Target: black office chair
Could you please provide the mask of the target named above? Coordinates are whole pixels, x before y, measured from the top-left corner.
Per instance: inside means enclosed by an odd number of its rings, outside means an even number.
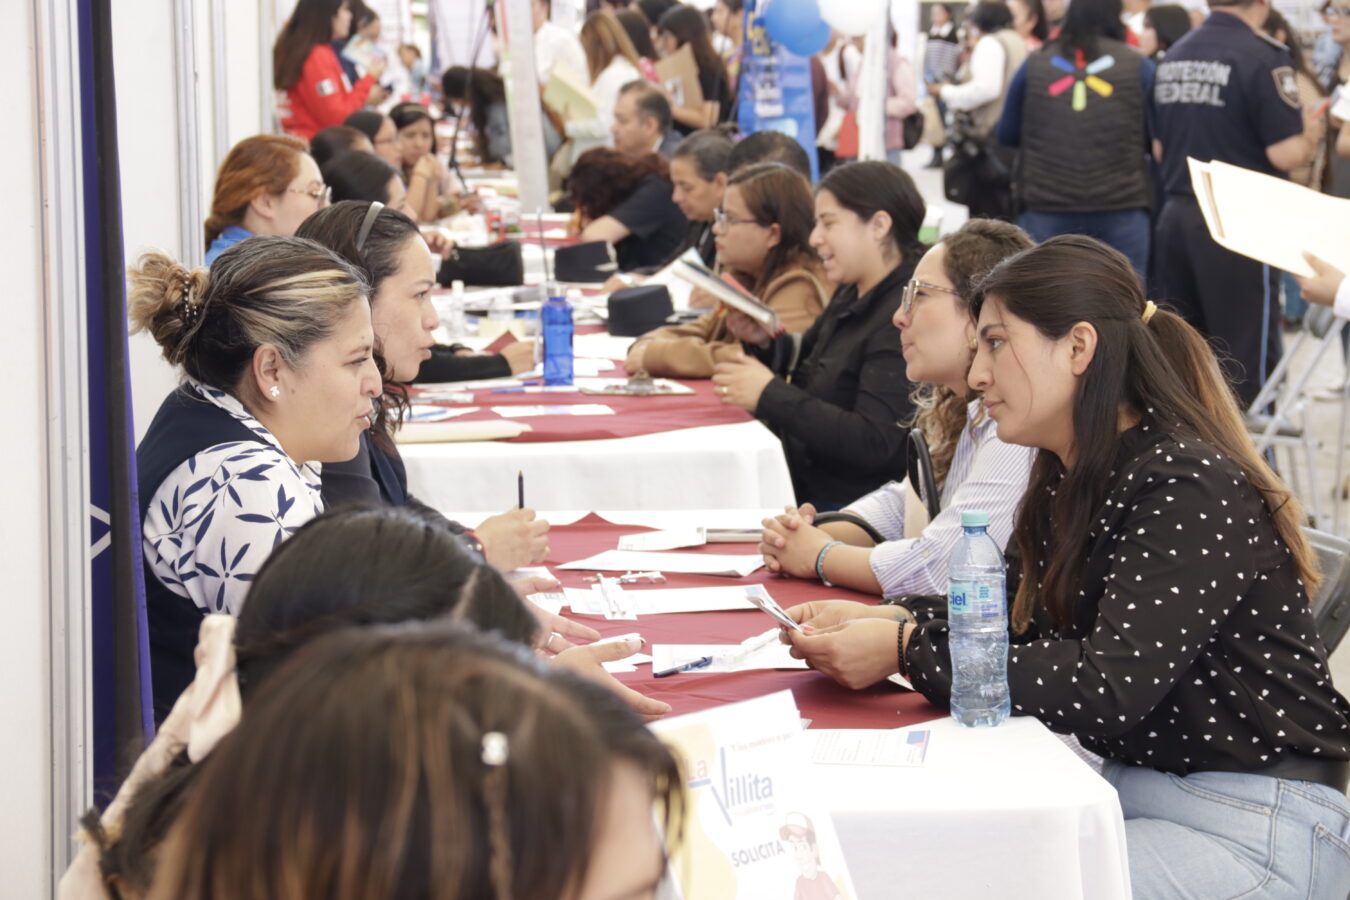
[[[1311,528],[1303,528],[1305,535],[1316,552],[1322,572],[1323,579],[1312,601],[1312,608],[1319,633],[1330,656],[1350,629],[1350,540]]]
[[[924,437],[920,429],[912,428],[908,432],[907,477],[911,490],[915,491],[926,510],[930,521],[939,514],[939,497],[931,457]],[[818,514],[815,520],[816,525],[843,522],[851,524],[861,529],[878,545],[886,539],[872,526],[855,513],[844,511],[832,511]]]
[[[911,428],[908,435],[909,449],[907,464],[908,478],[911,488],[916,491],[928,514],[930,521],[938,516],[940,509],[940,499],[935,477],[932,460],[922,431],[916,428]]]

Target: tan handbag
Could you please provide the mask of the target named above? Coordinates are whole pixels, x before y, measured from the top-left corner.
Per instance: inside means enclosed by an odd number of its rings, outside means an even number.
[[[920,140],[921,144],[940,148],[945,142],[946,132],[944,124],[934,97],[928,96],[920,103],[920,111],[923,116],[924,122]]]

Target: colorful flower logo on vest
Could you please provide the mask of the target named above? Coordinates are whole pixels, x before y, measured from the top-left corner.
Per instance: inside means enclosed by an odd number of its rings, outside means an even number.
[[[1109,97],[1113,92],[1113,86],[1108,82],[1098,77],[1098,74],[1114,66],[1115,61],[1112,55],[1101,56],[1090,63],[1086,62],[1082,48],[1075,50],[1075,60],[1072,62],[1057,55],[1051,58],[1052,65],[1069,74],[1051,83],[1048,89],[1049,96],[1058,97],[1072,86],[1073,90],[1071,106],[1075,112],[1085,110],[1087,103],[1087,87],[1103,97]],[[1078,78],[1081,71],[1083,74],[1082,79]]]

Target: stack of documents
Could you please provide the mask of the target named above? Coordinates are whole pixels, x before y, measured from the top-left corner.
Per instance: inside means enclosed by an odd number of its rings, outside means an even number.
[[[1309,277],[1315,274],[1303,256],[1305,250],[1343,271],[1350,270],[1350,200],[1329,196],[1279,178],[1217,161],[1205,163],[1189,158],[1192,186],[1213,240],[1225,248],[1289,273]],[[1272,222],[1272,214],[1278,214],[1278,223]]]

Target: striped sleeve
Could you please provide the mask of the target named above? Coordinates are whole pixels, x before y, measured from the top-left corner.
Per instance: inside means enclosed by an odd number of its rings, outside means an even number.
[[[1002,549],[1010,538],[1018,505],[1025,490],[1036,449],[1005,444],[997,438],[994,423],[986,420],[962,435],[947,481],[942,490],[942,510],[917,537],[888,541],[873,548],[869,562],[885,597],[913,594],[944,594],[948,587],[947,561],[962,532],[960,521],[962,510],[981,509],[990,514],[990,534]]]
[[[897,540],[904,537],[904,515],[909,482],[890,482],[848,505],[844,510],[859,515],[881,534],[888,541]]]

